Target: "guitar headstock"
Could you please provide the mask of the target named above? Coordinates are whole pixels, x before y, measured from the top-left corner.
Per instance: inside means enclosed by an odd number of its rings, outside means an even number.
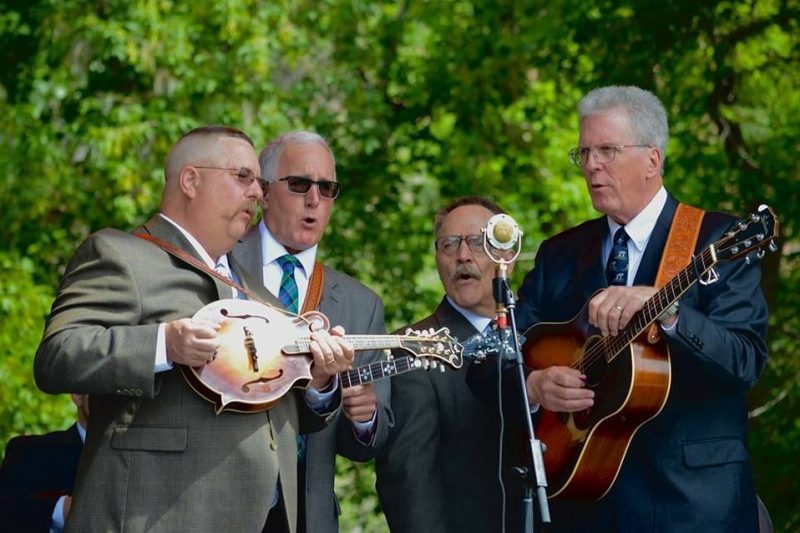
[[[715,245],[715,251],[718,261],[738,258],[746,255],[756,250],[756,256],[759,260],[766,253],[765,248],[775,252],[778,248],[775,242],[779,233],[779,223],[777,217],[772,209],[765,205],[761,205],[756,213],[752,213],[749,217],[736,222]],[[747,257],[748,263],[751,258]]]
[[[416,331],[409,328],[404,335],[400,337],[400,347],[419,359],[440,361],[456,370],[462,366],[462,345],[450,335],[448,328],[441,328],[435,332],[432,328],[426,331]]]

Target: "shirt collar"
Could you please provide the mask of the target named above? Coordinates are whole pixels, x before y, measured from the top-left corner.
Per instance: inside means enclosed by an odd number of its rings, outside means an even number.
[[[446,297],[448,302],[475,328],[478,332],[482,332],[492,320],[492,318],[483,316],[462,307],[457,304],[447,295]]]
[[[80,422],[76,422],[77,429],[79,433],[79,435],[83,443],[84,442],[85,444],[86,434],[86,429]]]
[[[227,268],[229,268],[227,254],[224,254],[215,261],[208,253],[195,237],[176,222],[171,219],[163,213],[159,213],[162,218],[171,224],[180,231],[207,265],[213,270],[217,264],[222,264]]]
[[[625,225],[625,230],[631,241],[639,252],[643,252],[652,233],[659,216],[667,201],[667,193],[663,185],[645,208]],[[611,217],[607,217],[610,234],[613,236],[616,232],[622,226],[615,222]]]
[[[262,265],[267,265],[273,262],[282,256],[289,253],[283,245],[277,241],[268,229],[262,218],[258,225],[258,230],[261,238],[262,248]],[[294,255],[300,262],[303,268],[304,273],[308,275],[313,271],[318,245],[313,246]]]

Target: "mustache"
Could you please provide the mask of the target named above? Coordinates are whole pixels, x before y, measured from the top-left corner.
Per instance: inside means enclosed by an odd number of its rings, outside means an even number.
[[[462,263],[457,265],[451,276],[450,276],[452,280],[457,280],[462,276],[466,275],[473,278],[477,280],[482,280],[482,274],[480,270],[474,265],[466,263]]]

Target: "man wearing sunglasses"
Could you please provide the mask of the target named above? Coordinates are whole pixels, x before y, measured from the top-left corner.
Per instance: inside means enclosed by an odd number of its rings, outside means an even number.
[[[318,245],[328,224],[335,200],[340,192],[332,149],[320,135],[306,131],[295,131],[278,136],[260,153],[259,162],[266,184],[262,205],[264,213],[263,220],[245,236],[234,251],[234,256],[249,271],[260,275],[271,293],[281,298],[288,309],[299,312],[312,289]],[[345,388],[342,392],[344,409],[342,415],[323,431],[311,434],[298,442],[300,493],[298,532],[338,532],[339,505],[333,490],[336,453],[358,462],[372,459],[386,440],[392,418],[389,408],[389,382],[381,381],[375,384]],[[349,334],[385,334],[383,305],[378,296],[354,279],[325,266],[322,293],[318,309],[334,324],[341,324]],[[380,359],[378,351],[357,353],[353,367],[361,366]]]

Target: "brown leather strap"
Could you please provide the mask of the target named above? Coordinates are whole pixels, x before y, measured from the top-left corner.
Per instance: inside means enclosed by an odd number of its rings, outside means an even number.
[[[324,268],[320,262],[315,262],[315,263],[312,275],[309,281],[309,285],[303,305],[302,312],[304,314],[310,311],[317,310],[319,306],[321,299],[324,280]]]
[[[697,242],[702,221],[704,214],[704,210],[681,203],[677,207],[663,253],[654,286],[659,289],[676,276],[691,261]],[[650,328],[648,334],[648,342],[655,343],[660,339],[660,330],[655,322]]]
[[[207,264],[177,247],[169,243],[150,234],[140,233],[134,233],[134,235],[144,240],[155,244],[174,256],[204,272],[235,289],[245,295],[248,299],[263,303],[258,297],[232,280],[220,274],[215,270],[210,268]]]

